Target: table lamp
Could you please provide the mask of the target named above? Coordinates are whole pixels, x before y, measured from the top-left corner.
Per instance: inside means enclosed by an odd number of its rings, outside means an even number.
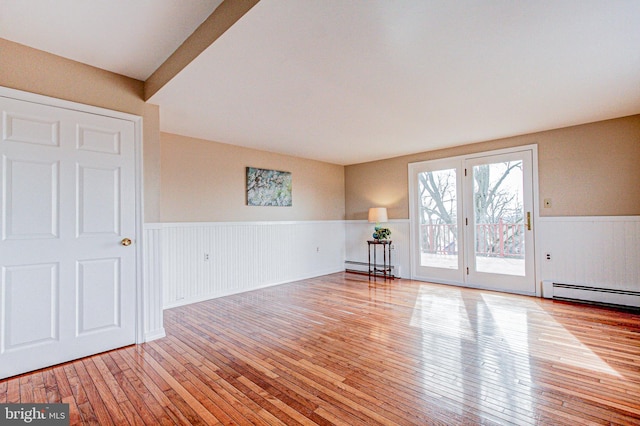
[[[377,224],[374,228],[373,238],[377,240],[383,240],[389,237],[391,233],[389,229],[381,227],[379,223],[388,221],[387,209],[383,207],[375,207],[369,209],[368,216],[368,222]]]

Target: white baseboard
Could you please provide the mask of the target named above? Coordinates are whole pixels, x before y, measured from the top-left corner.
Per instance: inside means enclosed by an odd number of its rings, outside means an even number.
[[[165,330],[166,329],[162,328],[160,329],[145,333],[144,340],[145,342],[149,342],[158,339],[162,338],[166,336]]]
[[[543,297],[553,299],[582,301],[601,304],[634,307],[640,308],[640,292],[635,292],[586,286],[571,284],[555,283],[551,281],[543,281]]]
[[[164,309],[169,309],[218,298],[260,289],[286,284],[293,282],[314,278],[325,275],[342,272],[343,268],[338,270],[328,270],[320,273],[307,276],[302,276],[296,279],[265,284],[252,287],[250,290],[244,289],[239,289],[224,291],[201,295],[186,299],[177,300],[165,305]]]

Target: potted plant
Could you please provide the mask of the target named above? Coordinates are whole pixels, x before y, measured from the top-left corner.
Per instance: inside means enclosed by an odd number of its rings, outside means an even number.
[[[389,228],[382,227],[377,225],[374,229],[373,238],[376,240],[385,240],[389,238],[391,234],[391,232]]]

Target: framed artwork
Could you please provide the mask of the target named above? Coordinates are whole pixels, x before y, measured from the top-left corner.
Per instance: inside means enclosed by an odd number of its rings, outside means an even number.
[[[246,167],[247,206],[292,206],[292,174],[289,172],[248,167]]]

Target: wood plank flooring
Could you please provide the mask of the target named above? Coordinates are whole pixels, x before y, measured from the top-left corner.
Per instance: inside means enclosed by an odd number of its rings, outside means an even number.
[[[72,424],[99,424],[314,425],[376,425],[539,424],[543,425],[640,424],[640,315],[633,312],[403,280],[369,282],[366,276],[341,273],[198,303],[165,311],[166,338],[110,352],[0,381],[0,403],[35,402],[69,402]]]

